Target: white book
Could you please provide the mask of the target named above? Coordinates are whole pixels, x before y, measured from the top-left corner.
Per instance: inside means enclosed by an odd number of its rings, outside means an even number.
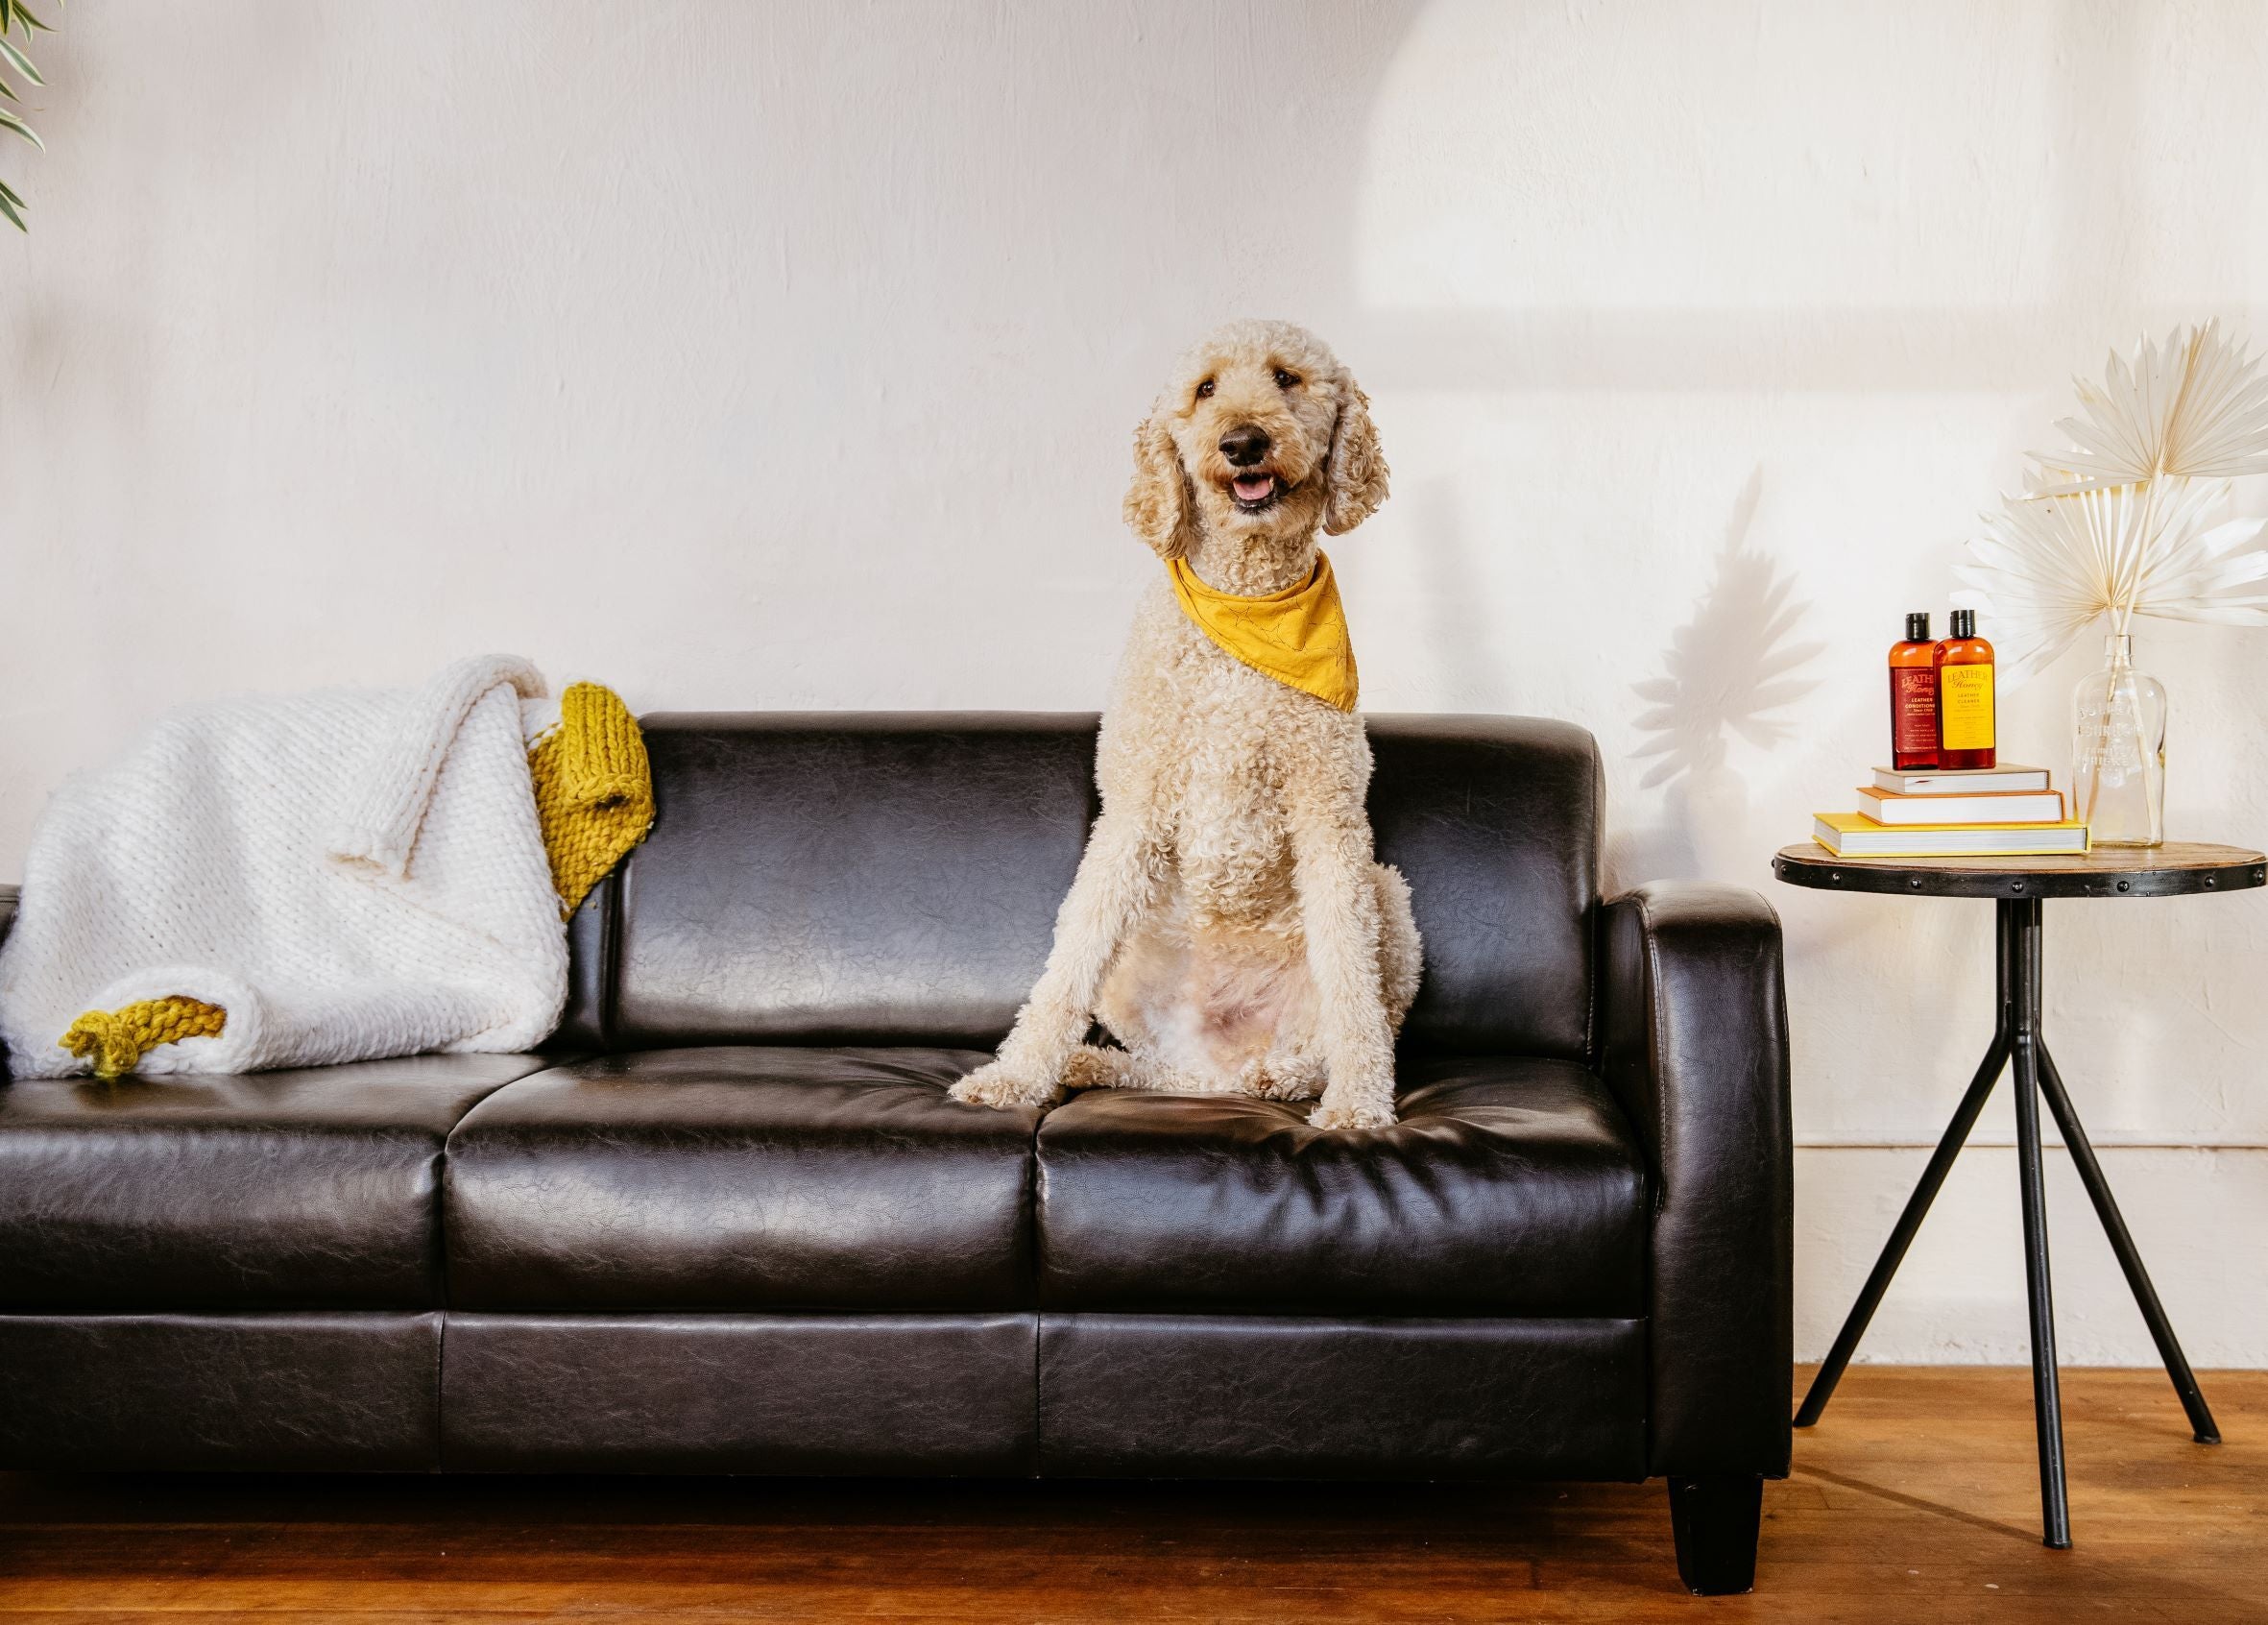
[[[1879,765],[1872,769],[1875,788],[1897,794],[1919,795],[1973,793],[1983,791],[2045,790],[2050,788],[2049,771],[2043,767],[2008,764],[1989,768],[1966,769],[1919,769],[1905,771]]]
[[[1864,786],[1858,789],[1858,812],[1883,825],[1986,825],[2062,822],[2064,817],[2063,796],[2054,789],[2027,790],[1988,789],[1970,793],[1900,794]]]

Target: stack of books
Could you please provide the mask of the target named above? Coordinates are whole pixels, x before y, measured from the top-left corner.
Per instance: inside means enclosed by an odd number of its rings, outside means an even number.
[[[1860,788],[1856,813],[1815,813],[1814,839],[1838,857],[1917,858],[2084,854],[2089,849],[2087,825],[2067,817],[2063,794],[2051,788],[2047,770],[2015,764],[1988,768],[1900,771],[1887,766],[1873,769],[1873,785]]]

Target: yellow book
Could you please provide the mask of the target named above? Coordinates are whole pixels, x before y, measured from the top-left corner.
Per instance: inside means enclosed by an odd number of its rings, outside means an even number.
[[[1858,813],[1816,812],[1814,840],[1840,858],[1912,858],[2082,855],[2089,850],[2088,830],[2084,822],[1939,825],[1920,824],[1886,825]]]

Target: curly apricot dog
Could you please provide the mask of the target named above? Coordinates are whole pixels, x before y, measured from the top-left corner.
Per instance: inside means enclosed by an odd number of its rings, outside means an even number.
[[[1380,1128],[1394,1122],[1393,1038],[1416,990],[1421,956],[1407,887],[1397,871],[1376,862],[1363,802],[1372,760],[1359,715],[1335,703],[1249,666],[1198,628],[1165,573],[1142,598],[1100,732],[1098,773],[1103,807],[1056,925],[1050,961],[995,1059],[955,1085],[955,1098],[997,1105],[1052,1104],[1066,1087],[1103,1086],[1322,1099],[1309,1121],[1323,1128]],[[1388,479],[1363,391],[1323,344],[1291,324],[1248,321],[1222,328],[1190,351],[1135,438],[1135,474],[1123,507],[1128,526],[1167,561],[1184,560],[1203,589],[1250,600],[1319,583],[1317,534],[1351,531],[1386,499]],[[1083,1043],[1097,1018],[1124,1049]]]

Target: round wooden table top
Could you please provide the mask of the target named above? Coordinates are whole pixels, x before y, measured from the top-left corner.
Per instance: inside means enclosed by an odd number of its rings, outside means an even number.
[[[2155,848],[2099,848],[2083,856],[1841,859],[1820,844],[1808,841],[1783,847],[1772,861],[1775,876],[1784,883],[1823,889],[1934,896],[2010,898],[2159,897],[2252,888],[2268,885],[2268,858],[2256,851],[2212,843],[2168,842]]]

